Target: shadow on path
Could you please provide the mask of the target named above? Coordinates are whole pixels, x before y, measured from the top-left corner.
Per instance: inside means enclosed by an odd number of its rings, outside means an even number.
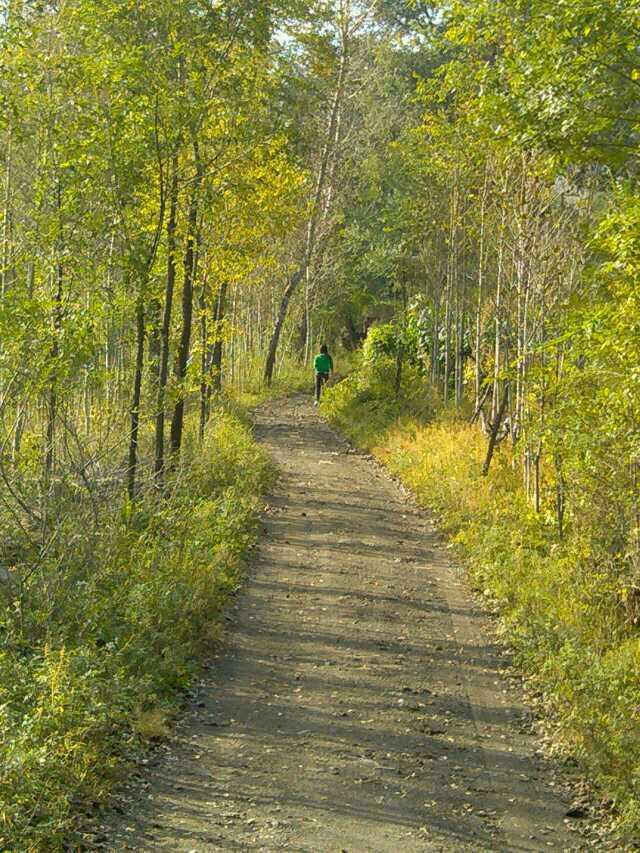
[[[371,463],[353,451],[320,420],[304,396],[267,404],[257,413],[256,434],[282,468],[282,477],[263,520],[264,536],[246,588],[233,608],[225,652],[211,670],[175,741],[157,760],[129,812],[117,823],[109,850],[252,850],[339,851],[575,850],[581,847],[567,825],[553,770],[538,757],[527,711],[516,688],[504,677],[508,662],[485,628],[483,614],[467,591],[460,573],[451,566],[432,522],[405,500],[399,489]]]

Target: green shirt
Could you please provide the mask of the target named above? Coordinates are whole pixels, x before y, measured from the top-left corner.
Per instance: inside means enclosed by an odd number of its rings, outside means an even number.
[[[316,356],[314,362],[314,368],[316,373],[325,374],[332,372],[333,368],[333,363],[330,355],[321,353]]]

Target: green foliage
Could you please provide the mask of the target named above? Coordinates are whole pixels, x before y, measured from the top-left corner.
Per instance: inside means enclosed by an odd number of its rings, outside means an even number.
[[[386,358],[391,358],[396,356],[398,351],[398,336],[396,327],[391,323],[378,325],[371,328],[363,345],[362,352],[362,359],[364,364],[370,367],[374,367],[377,362]]]
[[[38,571],[20,585],[2,612],[3,640],[0,655],[0,712],[3,731],[0,783],[0,844],[4,850],[61,849],[73,825],[80,799],[100,799],[108,789],[123,758],[133,754],[144,731],[143,716],[156,709],[161,715],[170,713],[197,672],[200,656],[217,636],[220,609],[242,580],[244,555],[255,540],[255,521],[258,497],[272,475],[263,453],[257,448],[247,427],[233,416],[218,410],[202,451],[191,453],[169,498],[159,504],[151,494],[122,517],[115,501],[111,514],[101,519],[101,535],[88,543],[83,535],[83,517],[70,503],[64,531]]]
[[[640,623],[640,371],[640,276],[638,150],[640,65],[637,44],[638,2],[550,2],[454,0],[440,5],[434,19],[410,23],[422,4],[382,3],[385,21],[396,20],[417,39],[412,43],[424,69],[413,90],[393,100],[398,119],[388,119],[387,90],[365,125],[371,128],[342,213],[341,248],[334,254],[340,316],[395,321],[371,330],[358,371],[326,395],[323,411],[360,445],[376,451],[429,505],[437,507],[467,558],[480,588],[501,604],[509,637],[553,709],[567,743],[613,797],[630,832],[640,827],[640,779],[638,630]],[[455,396],[458,416],[472,408],[485,431],[505,400],[502,442],[487,479],[480,475],[488,444],[481,430],[459,425],[450,408],[438,414],[438,424],[423,425],[438,403],[416,413],[409,386],[422,384],[421,401],[437,398],[414,368],[428,372],[445,402]],[[405,359],[403,390],[396,398],[394,361],[401,350]]]
[[[437,396],[419,368],[411,364],[404,364],[399,392],[396,396],[393,391],[396,379],[397,366],[394,351],[398,349],[392,325],[371,328],[362,351],[360,361],[355,363],[352,370],[347,377],[325,391],[321,405],[321,410],[331,422],[337,425],[358,445],[371,449],[373,442],[401,417],[412,416],[424,421],[432,417],[439,407]]]
[[[380,324],[372,327],[369,331],[362,347],[362,363],[368,366],[374,366],[376,362],[390,358],[397,358],[400,345],[402,349],[402,357],[416,370],[425,369],[432,345],[430,325],[424,311],[419,306],[415,306],[408,311],[403,323],[400,327],[395,323]]]

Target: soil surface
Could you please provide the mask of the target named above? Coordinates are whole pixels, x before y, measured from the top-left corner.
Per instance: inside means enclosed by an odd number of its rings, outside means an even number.
[[[224,652],[212,667],[171,744],[158,755],[105,846],[109,850],[242,851],[429,851],[585,850],[566,815],[562,777],[543,759],[516,681],[508,678],[508,661],[432,523],[372,461],[355,452],[322,421],[305,396],[265,404],[256,414],[256,434],[281,467],[282,475],[263,520],[264,534],[246,587],[231,610]]]

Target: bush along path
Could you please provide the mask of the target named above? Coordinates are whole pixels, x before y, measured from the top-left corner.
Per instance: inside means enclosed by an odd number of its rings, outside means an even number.
[[[143,783],[132,789],[124,812],[95,844],[110,850],[274,850],[317,851],[579,850],[587,846],[570,814],[573,805],[563,773],[543,758],[516,681],[509,678],[509,664],[432,524],[382,471],[336,436],[311,408],[309,398],[300,396],[266,404],[257,412],[256,434],[281,468],[282,476],[264,518],[263,540],[248,584],[230,613],[226,646],[169,744],[158,752]]]
[[[244,578],[246,554],[256,539],[258,510],[274,471],[264,452],[257,446],[248,427],[236,416],[217,409],[203,444],[186,447],[179,473],[162,502],[152,490],[124,509],[117,493],[109,492],[94,505],[95,519],[77,491],[61,492],[56,511],[61,522],[48,554],[43,551],[41,565],[17,591],[14,606],[5,606],[0,618],[0,851],[77,850],[83,839],[76,832],[79,814],[103,802],[121,775],[124,763],[137,757],[150,734],[165,730],[165,720],[181,705],[185,688],[192,682],[227,602]]]

